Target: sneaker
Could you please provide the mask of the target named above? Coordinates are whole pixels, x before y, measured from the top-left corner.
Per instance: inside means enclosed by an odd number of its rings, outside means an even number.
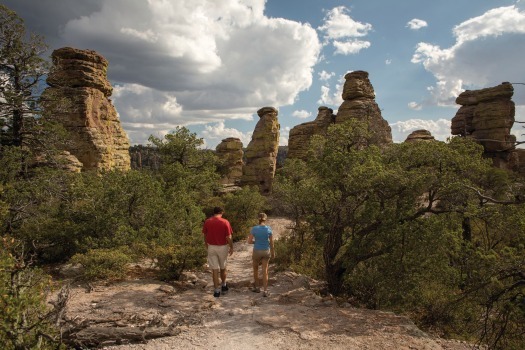
[[[214,292],[213,296],[216,297],[220,297],[220,293],[221,295],[220,291],[214,291]]]
[[[229,289],[228,285],[222,285],[221,287],[221,291],[223,294],[227,292],[228,292]]]
[[[259,293],[260,293],[260,288],[258,287],[254,287],[252,290],[252,292]]]
[[[267,297],[271,294],[267,291],[264,291],[263,293],[263,297]]]

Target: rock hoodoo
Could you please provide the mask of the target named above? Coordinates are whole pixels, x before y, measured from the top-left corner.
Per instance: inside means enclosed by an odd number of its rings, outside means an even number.
[[[339,108],[337,115],[334,115],[332,109],[323,106],[319,107],[318,115],[314,121],[300,124],[291,129],[289,136],[288,153],[288,157],[293,158],[306,159],[310,141],[313,135],[325,134],[330,124],[335,123],[336,124],[343,123],[351,119],[355,119],[366,122],[373,136],[371,143],[381,146],[385,146],[392,143],[392,138],[391,129],[387,121],[382,118],[380,109],[375,101],[375,93],[373,87],[368,78],[368,73],[363,71],[355,71],[345,75],[345,83],[342,94],[343,102]]]
[[[112,88],[107,78],[108,61],[96,52],[91,50],[82,50],[66,47],[54,51],[52,55],[54,67],[47,80],[50,87],[46,89],[44,96],[52,96],[52,101],[60,98],[65,99],[66,103],[49,103],[53,118],[60,122],[70,134],[70,145],[67,150],[81,162],[84,170],[130,170],[129,141],[128,136],[122,128],[115,108],[109,98],[112,92]]]
[[[328,127],[333,121],[333,110],[324,106],[318,107],[318,114],[315,120],[297,125],[290,130],[289,137],[287,157],[293,158],[297,158],[305,160],[307,157],[307,153],[310,141],[313,135],[324,134],[328,128]]]
[[[452,135],[472,137],[484,147],[484,153],[486,157],[492,158],[494,165],[501,168],[517,170],[519,161],[518,154],[515,150],[516,137],[510,133],[512,127],[514,123],[515,109],[514,103],[511,99],[513,95],[513,86],[509,83],[503,83],[497,86],[478,90],[468,90],[460,94],[456,99],[456,103],[462,105],[452,120],[451,129]]]
[[[336,123],[342,123],[350,119],[356,119],[367,123],[369,129],[373,135],[371,143],[380,146],[386,146],[392,143],[392,136],[391,129],[388,123],[382,116],[379,107],[375,101],[375,93],[372,85],[368,77],[368,73],[364,71],[353,71],[345,75],[345,83],[343,89],[342,97],[344,101],[339,108],[336,119]]]
[[[423,130],[416,130],[409,134],[406,139],[405,142],[429,141],[435,141],[435,138],[431,135],[430,131],[421,129]]]
[[[280,132],[280,127],[277,116],[279,111],[272,107],[264,107],[256,111],[260,119],[256,125],[250,142],[247,147],[245,154],[246,162],[243,168],[242,185],[247,186],[257,185],[262,193],[266,194],[271,192],[275,172]]]
[[[220,179],[220,184],[225,185],[238,185],[241,180],[243,172],[243,157],[244,153],[243,149],[243,145],[240,139],[231,137],[229,138],[223,139],[221,143],[216,146],[216,153],[222,163],[221,168],[223,169],[222,173],[225,175]]]

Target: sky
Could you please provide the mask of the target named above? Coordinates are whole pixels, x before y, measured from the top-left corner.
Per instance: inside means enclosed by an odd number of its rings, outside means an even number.
[[[525,0],[260,0],[0,0],[24,20],[28,30],[42,34],[52,50],[67,46],[97,51],[109,61],[108,77],[114,88],[111,98],[132,144],[147,144],[149,135],[160,137],[180,126],[185,126],[204,140],[206,148],[214,148],[224,138],[238,136],[246,147],[258,120],[257,109],[271,105],[279,110],[280,144],[286,146],[290,129],[299,124],[314,120],[320,106],[331,107],[336,112],[342,102],[341,96],[345,73],[357,70],[368,71],[383,118],[391,125],[394,142],[402,142],[414,130],[427,129],[440,141],[450,136],[450,122],[459,107],[454,101],[462,91],[490,87],[505,82],[515,83],[513,100],[516,105],[516,121],[525,121]],[[525,140],[521,124],[516,123],[513,129],[519,140]]]

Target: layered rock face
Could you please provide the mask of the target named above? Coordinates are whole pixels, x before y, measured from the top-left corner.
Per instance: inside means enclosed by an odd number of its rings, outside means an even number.
[[[452,135],[457,135],[471,137],[484,146],[484,153],[486,157],[492,158],[495,166],[508,169],[515,169],[519,166],[518,153],[515,152],[515,147],[516,137],[510,133],[512,127],[514,123],[515,109],[514,103],[511,99],[513,95],[513,86],[509,83],[503,83],[497,86],[478,90],[468,90],[460,94],[456,99],[456,103],[462,105],[452,120],[451,129]]]
[[[375,93],[372,85],[368,77],[368,73],[364,71],[354,71],[345,75],[345,82],[342,95],[344,101],[339,108],[336,119],[336,123],[343,123],[351,119],[355,119],[367,123],[369,130],[372,134],[371,143],[382,147],[389,145],[393,142],[392,137],[391,129],[387,121],[382,117],[381,112],[375,100]]]
[[[417,130],[413,131],[410,135],[408,135],[405,141],[406,142],[430,141],[435,141],[435,138],[431,135],[430,131],[421,129],[423,130]]]
[[[243,145],[240,139],[231,137],[229,138],[223,139],[221,143],[217,145],[216,150],[217,155],[222,162],[223,173],[226,173],[220,181],[221,185],[238,185],[241,180],[243,172],[243,157],[244,153],[243,149]]]
[[[344,101],[339,108],[336,116],[331,109],[323,106],[319,108],[318,115],[314,121],[305,123],[298,125],[291,129],[289,136],[288,153],[288,157],[293,158],[297,158],[305,160],[307,157],[307,152],[312,136],[321,134],[325,134],[331,123],[339,124],[354,119],[366,122],[372,134],[371,144],[381,146],[385,146],[392,143],[392,138],[391,129],[387,121],[382,118],[380,110],[375,100],[375,93],[373,87],[368,78],[368,73],[363,71],[355,71],[345,75],[345,84],[343,90],[342,97]]]
[[[54,51],[52,55],[54,68],[46,80],[50,86],[45,92],[44,96],[52,96],[51,99],[64,98],[65,104],[50,103],[49,107],[53,112],[53,117],[62,124],[70,134],[71,142],[67,150],[83,164],[83,170],[130,170],[129,140],[119,121],[116,110],[109,98],[112,92],[112,88],[107,78],[108,61],[94,51],[88,50],[82,50],[66,47]]]
[[[280,126],[277,118],[278,112],[274,107],[262,107],[257,113],[260,118],[253,132],[252,139],[248,145],[245,154],[246,162],[243,168],[242,185],[247,186],[257,185],[262,193],[267,194],[271,192],[275,172],[280,132],[279,134]]]
[[[333,110],[324,106],[318,107],[318,114],[315,120],[297,125],[291,129],[289,134],[288,151],[287,157],[293,158],[297,158],[305,160],[307,157],[307,152],[312,136],[319,134],[324,134],[328,128],[329,125],[334,121],[335,115],[333,115]]]

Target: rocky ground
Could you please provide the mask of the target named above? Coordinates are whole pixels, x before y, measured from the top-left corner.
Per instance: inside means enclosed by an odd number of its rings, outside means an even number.
[[[407,318],[391,313],[355,308],[346,303],[341,304],[329,296],[322,297],[319,292],[322,287],[321,283],[290,272],[270,273],[270,297],[252,292],[251,247],[244,242],[237,242],[228,266],[230,291],[217,299],[212,296],[211,275],[209,271],[199,271],[186,274],[184,282],[166,283],[148,277],[147,268],[135,266],[135,277],[119,283],[89,286],[77,285],[72,287],[70,300],[65,316],[81,330],[76,337],[86,348],[101,347],[108,350],[215,349],[393,349],[464,350],[474,348],[463,342],[445,340],[430,336],[419,329]],[[288,221],[281,218],[273,218],[268,221],[277,234],[284,234]]]

